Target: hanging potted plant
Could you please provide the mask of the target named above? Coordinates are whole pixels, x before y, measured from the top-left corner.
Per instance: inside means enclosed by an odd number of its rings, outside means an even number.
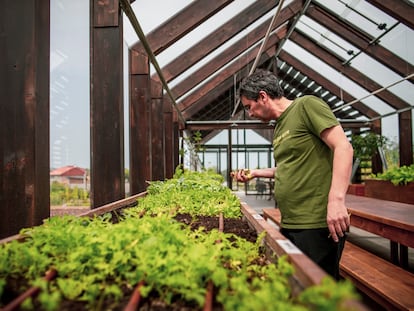
[[[365,196],[365,185],[361,177],[361,174],[357,174],[359,169],[360,170],[364,168],[370,167],[372,157],[378,152],[379,148],[381,148],[387,143],[387,138],[383,136],[371,132],[365,135],[351,135],[351,143],[353,147],[354,151],[354,162],[352,170],[351,181],[348,190],[348,194],[360,195]]]

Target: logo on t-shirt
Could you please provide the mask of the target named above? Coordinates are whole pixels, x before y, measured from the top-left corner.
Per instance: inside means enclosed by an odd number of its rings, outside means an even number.
[[[273,142],[274,146],[276,146],[280,145],[283,141],[284,140],[289,136],[290,136],[290,130],[288,130],[282,133],[282,134],[277,136],[274,140]]]

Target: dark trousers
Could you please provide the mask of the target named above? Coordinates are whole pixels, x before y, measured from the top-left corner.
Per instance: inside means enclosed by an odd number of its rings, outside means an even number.
[[[346,239],[346,235],[339,240],[339,242],[334,242],[329,233],[328,228],[312,229],[285,229],[281,228],[281,233],[300,249],[305,254],[323,269],[327,273],[337,280],[340,280],[339,271],[339,263]]]

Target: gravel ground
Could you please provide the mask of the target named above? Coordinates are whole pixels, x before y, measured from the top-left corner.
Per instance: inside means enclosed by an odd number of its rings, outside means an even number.
[[[78,215],[82,213],[90,210],[90,207],[88,206],[51,206],[50,214],[51,218],[53,216],[72,215]]]

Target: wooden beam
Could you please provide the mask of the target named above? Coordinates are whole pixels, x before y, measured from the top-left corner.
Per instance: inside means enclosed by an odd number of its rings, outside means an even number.
[[[50,38],[50,1],[34,0],[36,1],[0,1],[0,34],[0,58],[2,73],[0,77],[0,207],[1,214],[0,221],[0,239],[16,234],[23,228],[42,224],[43,220],[50,216],[49,197],[49,147],[49,122]]]
[[[191,131],[203,130],[207,130],[211,131],[215,130],[234,129],[242,129],[265,130],[274,130],[274,124],[266,123],[259,121],[246,122],[247,120],[233,120],[235,121],[229,120],[227,121],[187,121],[186,128]],[[370,122],[357,122],[359,121],[351,122],[344,122],[340,120],[340,122],[344,129],[367,127],[371,126]]]
[[[165,172],[164,174],[166,179],[169,179],[173,177],[175,167],[174,166],[174,154],[173,156],[174,148],[174,141],[173,143],[174,138],[173,109],[171,101],[168,96],[163,96],[163,109],[164,131],[164,152],[165,156],[164,161]]]
[[[299,31],[294,31],[290,37],[291,40],[327,64],[343,74],[350,79],[364,88],[369,92],[373,92],[383,87],[351,66],[343,66],[340,60],[335,56],[311,39]],[[409,107],[409,104],[387,90],[385,90],[375,95],[379,98],[384,101],[392,107],[398,109]]]
[[[198,0],[196,1],[192,1],[191,3],[147,35],[147,39],[154,55],[157,55],[166,49],[215,14],[229,4],[235,0],[218,0],[212,1]],[[142,52],[146,51],[140,41],[131,47],[131,49]],[[156,14],[156,11],[151,13]]]
[[[242,62],[238,64],[239,66],[231,68],[217,76],[216,76],[214,80],[210,81],[208,85],[204,85],[200,90],[203,95],[196,101],[191,104],[187,109],[183,111],[183,115],[186,120],[191,119],[193,115],[197,113],[208,105],[215,101],[228,91],[229,89],[234,87],[234,83],[238,83],[245,77],[249,74],[249,71],[253,63],[253,60],[248,63],[242,67]],[[261,57],[259,64],[260,65],[264,62],[269,59],[270,56],[265,52]],[[235,82],[234,76],[237,78]],[[236,68],[240,66],[240,68]]]
[[[207,55],[222,45],[227,41],[240,32],[266,13],[278,5],[279,1],[271,0],[262,0],[260,1],[254,1],[254,3],[220,27],[220,28],[208,35],[189,49],[185,51],[178,57],[162,68],[167,83],[172,80],[199,61]],[[153,78],[158,79],[155,75]]]
[[[297,94],[300,92],[305,95],[305,94],[314,95],[320,98],[326,102],[333,110],[337,103],[342,104],[341,96],[339,88],[337,86],[337,93],[331,93],[328,89],[321,85],[319,80],[313,80],[306,76],[308,79],[302,82],[301,81],[302,77],[306,77],[302,73],[295,77],[295,73],[297,73],[297,69],[293,69],[287,74],[286,70],[279,72],[280,78],[282,81],[282,85],[285,89],[285,93],[287,97],[293,99],[301,95]],[[338,119],[347,119],[349,118],[354,119],[363,115],[356,109],[352,108],[353,109],[348,109],[336,111],[335,114]],[[285,83],[286,78],[292,78],[292,81],[287,84]],[[309,81],[316,82],[309,87]],[[293,92],[289,90],[293,88]],[[332,96],[335,99],[331,100]],[[337,95],[339,92],[339,98]],[[291,66],[289,64],[289,69]]]
[[[235,120],[235,121],[230,120],[228,121],[190,121],[186,123],[186,128],[192,131],[203,130],[213,130],[234,129],[274,129],[274,125],[268,123],[264,123],[260,121],[239,121]]]
[[[232,75],[230,76],[222,74],[224,75],[220,75],[221,79],[216,79],[215,83],[210,87],[204,91],[203,90],[204,95],[195,102],[191,102],[186,110],[182,111],[185,119],[187,120],[191,119],[193,115],[194,115],[205,107],[228,91],[228,89],[234,87],[234,79]],[[238,72],[236,78],[238,83],[243,77],[247,76],[249,69],[246,65],[240,70]]]
[[[362,37],[362,32],[354,26],[351,28],[349,24],[346,24],[337,17],[318,6],[312,4],[306,12],[306,15],[325,27],[340,37],[348,41],[353,45],[374,59],[391,69],[391,70],[404,77],[414,72],[414,67],[409,63],[395,54],[381,46],[372,42],[371,43]],[[414,82],[414,77],[408,81]]]
[[[151,119],[150,133],[151,141],[150,147],[151,161],[151,180],[164,180],[164,165],[165,161],[164,150],[164,143],[163,136],[164,132],[163,105],[163,96],[162,94],[163,88],[161,83],[157,81],[151,80],[151,107],[150,111]]]
[[[130,49],[129,59],[130,69],[130,97],[129,110],[130,162],[130,194],[133,195],[145,191],[148,185],[146,181],[151,180],[150,163],[149,137],[150,133],[149,126],[149,109],[151,97],[150,94],[150,88],[149,61],[147,55]]]
[[[412,116],[412,111],[406,111],[399,114],[399,146],[400,162],[400,166],[406,165],[407,166],[413,164],[413,139]]]
[[[181,164],[180,161],[180,136],[181,134],[180,125],[178,121],[177,114],[176,110],[173,110],[173,164],[174,170]]]
[[[204,95],[214,89],[218,85],[229,77],[231,77],[236,73],[242,69],[245,65],[254,60],[260,49],[260,46],[256,46],[256,47],[250,50],[239,58],[239,61],[235,61],[227,67],[222,70],[219,74],[215,76],[207,82],[200,88],[199,88],[193,92],[182,101],[178,104],[181,111],[183,111],[184,118],[186,118],[186,120],[189,115],[190,110],[191,111],[190,115],[194,114],[194,113],[202,108],[199,101]],[[275,44],[285,35],[286,29],[285,29],[269,37],[265,51],[274,48]],[[198,104],[190,109],[189,108],[192,104],[197,103]]]
[[[369,121],[365,122],[362,122],[355,120],[355,122],[350,122],[346,121],[346,122],[343,120],[339,120],[342,126],[345,130],[350,129],[359,129],[362,127],[366,128],[365,127],[369,128],[373,126],[373,123]]]
[[[234,59],[239,55],[255,44],[264,37],[269,26],[271,19],[268,19],[231,46],[203,66],[190,76],[175,86],[172,90],[173,94],[178,98],[182,96],[204,80],[213,75],[217,71]],[[302,6],[301,1],[296,0],[281,11],[276,24],[274,25],[273,30],[278,28],[299,13]],[[286,29],[286,24],[283,28]],[[283,31],[284,34],[286,30]]]
[[[118,0],[110,0],[104,1],[90,0],[91,26],[90,66],[91,94],[90,102],[91,134],[91,207],[94,208],[124,198],[125,194],[124,165],[124,140],[123,133],[124,129],[123,114],[123,37],[122,14]]]

